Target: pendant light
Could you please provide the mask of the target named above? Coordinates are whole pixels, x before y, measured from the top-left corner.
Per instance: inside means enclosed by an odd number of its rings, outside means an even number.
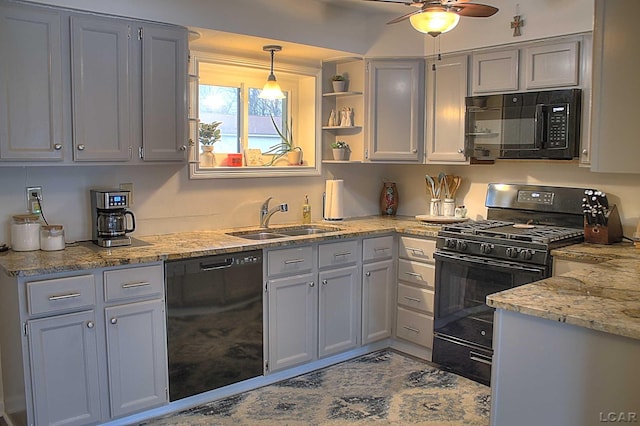
[[[266,82],[260,94],[258,98],[271,100],[284,99],[285,96],[276,80],[273,70],[274,60],[274,52],[282,50],[282,47],[277,45],[267,45],[263,47],[263,51],[269,51],[271,54],[271,64],[270,73]]]
[[[444,7],[440,6],[427,7],[423,12],[421,12],[410,16],[410,22],[414,29],[423,33],[436,37],[453,29],[458,23],[461,16],[453,12],[449,11]]]

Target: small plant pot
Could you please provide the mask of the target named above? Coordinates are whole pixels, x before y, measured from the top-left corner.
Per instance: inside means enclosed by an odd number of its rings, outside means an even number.
[[[287,158],[289,165],[293,166],[297,166],[302,164],[302,151],[298,150],[293,150],[295,151],[289,151],[287,154]]]
[[[349,151],[345,149],[339,148],[333,148],[332,151],[334,160],[348,160],[349,156]]]
[[[344,81],[332,81],[333,91],[336,92],[344,92],[346,88],[346,84],[347,82],[343,80]]]

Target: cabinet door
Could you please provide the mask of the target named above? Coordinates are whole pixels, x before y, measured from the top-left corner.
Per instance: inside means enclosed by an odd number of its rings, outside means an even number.
[[[94,310],[28,321],[28,334],[34,405],[34,423],[38,425],[80,425],[94,423],[101,419],[100,395],[99,387],[97,342]]]
[[[63,157],[63,147],[66,143],[63,116],[65,105],[63,98],[61,26],[61,15],[54,10],[35,8],[21,5],[17,8],[3,3],[0,7],[0,94],[0,160],[42,160],[61,161]]]
[[[391,336],[393,317],[393,307],[394,303],[393,296],[394,273],[392,260],[368,264],[363,266],[362,309],[362,338],[363,344],[365,344],[386,338]]]
[[[72,103],[73,117],[74,161],[126,161],[130,159],[132,147],[130,121],[132,114],[130,107],[130,74],[129,53],[130,26],[128,22],[116,19],[84,16],[71,16]]]
[[[269,317],[268,322],[269,370],[274,371],[311,361],[315,355],[317,336],[316,332],[317,310],[317,288],[313,273],[268,281],[268,303]]]
[[[467,94],[467,71],[468,55],[460,55],[439,60],[430,60],[427,65],[427,116],[426,131],[427,163],[467,163],[464,153],[465,101]]]
[[[319,299],[318,328],[319,356],[325,356],[357,347],[360,330],[360,304],[359,277],[357,265],[345,268],[326,271],[319,273]]]
[[[368,159],[374,161],[386,160],[418,163],[422,162],[423,157],[424,99],[424,59],[408,59],[406,60],[370,60],[367,64],[367,121]]]
[[[526,89],[537,89],[574,86],[578,85],[579,81],[579,41],[571,41],[573,42],[549,43],[529,47],[524,50],[525,60],[525,75],[524,82]]]
[[[164,300],[153,300],[105,308],[111,416],[115,417],[167,403],[168,382],[164,304]]]
[[[187,67],[188,63],[187,52],[187,30],[163,26],[145,25],[142,29],[142,133],[143,161],[185,161],[187,156]]]
[[[519,53],[518,48],[498,51],[472,54],[472,86],[473,94],[514,91],[519,89]]]

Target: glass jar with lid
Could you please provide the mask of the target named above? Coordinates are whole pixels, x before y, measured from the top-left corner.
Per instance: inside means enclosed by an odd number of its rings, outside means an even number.
[[[64,230],[62,225],[42,225],[40,231],[40,249],[46,251],[50,251],[63,250],[65,247]]]
[[[22,214],[12,216],[11,231],[12,250],[17,251],[32,251],[40,249],[40,229],[41,225],[40,220],[40,216],[36,214]]]

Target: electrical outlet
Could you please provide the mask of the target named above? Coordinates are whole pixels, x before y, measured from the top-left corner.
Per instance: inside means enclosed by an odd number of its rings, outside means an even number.
[[[119,185],[119,189],[129,191],[129,197],[128,204],[131,205],[133,204],[133,183],[120,183]]]
[[[27,210],[34,214],[40,214],[42,210],[41,204],[42,198],[42,186],[33,186],[31,187],[27,187],[26,190]]]

